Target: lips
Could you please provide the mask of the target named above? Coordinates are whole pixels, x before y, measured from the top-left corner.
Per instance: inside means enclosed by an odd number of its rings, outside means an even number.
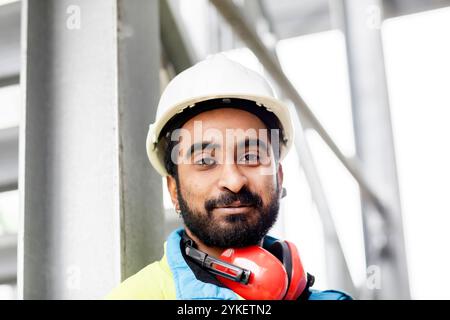
[[[236,201],[232,203],[232,204],[224,206],[218,206],[214,208],[237,208],[246,207],[250,207],[253,205],[251,204],[244,204],[239,201]]]
[[[248,212],[253,208],[253,206],[249,204],[243,204],[239,202],[235,202],[231,204],[226,206],[219,206],[214,208],[214,211],[218,213],[231,214],[247,213]]]

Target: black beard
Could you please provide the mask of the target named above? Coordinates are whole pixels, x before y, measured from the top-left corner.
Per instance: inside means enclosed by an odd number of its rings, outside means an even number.
[[[185,225],[199,240],[209,247],[227,248],[231,247],[236,248],[245,247],[253,245],[259,245],[264,237],[277,220],[279,209],[279,192],[278,183],[275,192],[272,194],[270,202],[267,206],[263,206],[261,197],[257,194],[250,191],[247,187],[243,187],[238,193],[226,192],[217,199],[207,200],[204,205],[206,214],[191,210],[191,209],[181,194],[179,187],[179,182],[177,178],[177,194],[182,217]],[[247,214],[234,214],[226,217],[229,226],[225,228],[220,226],[214,222],[214,217],[212,211],[215,207],[228,205],[238,200],[243,204],[253,206],[254,211],[258,216],[255,223],[250,222]]]

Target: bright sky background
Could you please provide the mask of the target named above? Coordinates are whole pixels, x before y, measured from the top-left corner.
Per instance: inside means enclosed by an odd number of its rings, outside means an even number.
[[[5,5],[13,2],[17,2],[19,0],[0,0],[0,5]]]
[[[0,129],[12,127],[17,127],[19,122],[19,113],[20,93],[20,89],[18,85],[11,85],[13,86],[0,87]]]
[[[450,204],[449,200],[450,180],[450,150],[449,146],[450,126],[450,7],[388,20],[382,25],[392,116],[403,212],[412,296],[419,299],[449,299],[450,278],[447,273],[450,268],[450,251],[447,247],[450,243]]]
[[[278,45],[278,53],[285,72],[296,87],[306,102],[341,149],[348,156],[353,156],[354,152],[350,97],[346,60],[345,42],[342,33],[334,30],[281,41]],[[354,282],[358,284],[364,282],[365,272],[365,261],[358,190],[357,186],[318,135],[313,130],[307,130],[306,136],[336,227]],[[320,223],[311,225],[303,218],[299,217],[300,212],[305,211],[302,215],[310,214],[317,216],[315,207],[299,201],[298,196],[308,186],[298,189],[298,181],[302,180],[292,180],[291,193],[292,197],[285,211],[290,231],[284,235],[287,240],[295,236],[299,233],[303,234],[303,239],[297,241],[299,246],[310,248],[302,249],[301,253],[305,260],[313,266],[309,271],[317,276],[317,287],[324,289],[330,286],[325,270],[326,262],[323,255],[317,252],[323,252],[323,237]],[[293,162],[286,170],[290,170],[298,165],[298,161]]]

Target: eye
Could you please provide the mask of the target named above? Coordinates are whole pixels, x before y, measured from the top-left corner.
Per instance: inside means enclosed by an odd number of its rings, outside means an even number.
[[[215,164],[216,163],[214,159],[209,157],[202,157],[202,158],[194,162],[195,165],[206,166],[211,166]]]
[[[254,164],[255,165],[260,163],[260,158],[258,154],[252,153],[248,153],[244,155],[243,155],[240,160],[242,160],[239,162],[246,164],[250,164],[250,165]]]

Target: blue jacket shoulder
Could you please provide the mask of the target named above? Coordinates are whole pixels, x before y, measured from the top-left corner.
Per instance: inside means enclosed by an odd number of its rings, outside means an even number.
[[[340,291],[334,290],[328,290],[322,291],[310,289],[311,293],[309,300],[353,300],[352,297],[345,293]]]

